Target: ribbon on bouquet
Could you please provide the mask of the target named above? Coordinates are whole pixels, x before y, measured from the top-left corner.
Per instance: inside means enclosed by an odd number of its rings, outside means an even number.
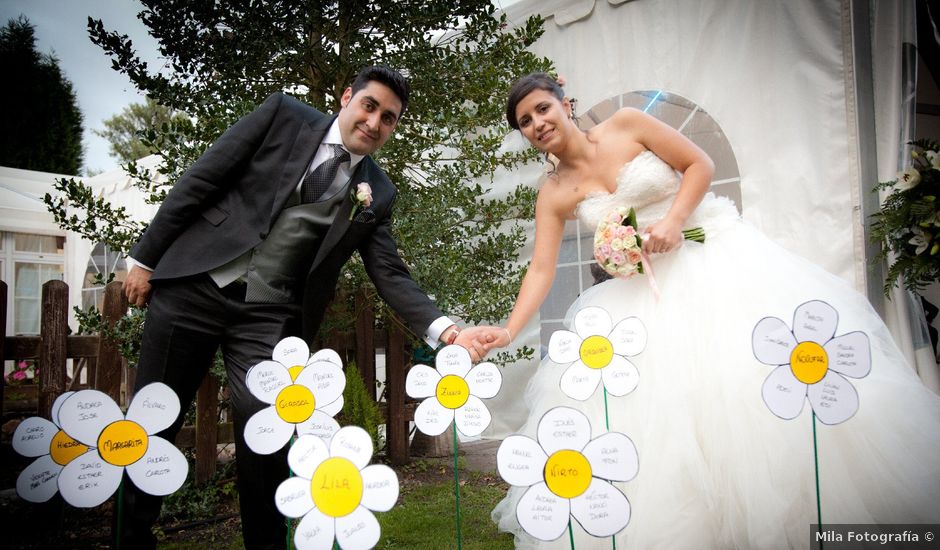
[[[652,263],[648,255],[641,249],[640,253],[641,259],[641,263],[643,267],[644,273],[646,276],[652,293],[657,303],[660,299],[660,291],[655,279],[653,267]],[[640,237],[644,239],[648,238],[648,233],[645,233]]]

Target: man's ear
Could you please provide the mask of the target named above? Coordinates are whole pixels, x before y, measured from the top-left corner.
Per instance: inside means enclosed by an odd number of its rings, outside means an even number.
[[[347,106],[353,95],[351,87],[347,87],[344,91],[341,97],[341,107],[344,108]]]

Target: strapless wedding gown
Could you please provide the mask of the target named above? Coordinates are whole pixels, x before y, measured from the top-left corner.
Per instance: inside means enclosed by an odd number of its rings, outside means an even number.
[[[732,201],[707,194],[686,225],[705,228],[706,243],[685,242],[677,251],[652,257],[661,297],[656,300],[644,275],[607,281],[586,290],[570,308],[567,322],[583,307],[600,306],[616,321],[635,315],[645,324],[649,336],[644,351],[629,359],[639,368],[639,384],[631,394],[608,398],[610,430],[626,434],[635,442],[639,455],[639,474],[629,482],[615,483],[631,501],[631,522],[616,537],[617,549],[808,548],[811,523],[818,523],[814,460],[818,458],[822,523],[940,523],[940,399],[923,385],[905,361],[886,328],[867,300],[841,279],[778,246],[740,219]],[[773,414],[762,398],[762,386],[775,367],[758,362],[752,349],[752,333],[762,317],[777,317],[792,327],[795,309],[812,300],[824,300],[838,311],[837,335],[864,330],[870,341],[872,368],[867,377],[849,380],[859,395],[858,413],[839,425],[815,424],[819,456],[814,458],[813,423],[809,401],[792,421]],[[680,184],[677,174],[663,161],[647,150],[620,170],[616,192],[590,195],[577,208],[578,219],[592,229],[616,206],[635,207],[640,229],[665,215]],[[587,401],[574,401],[559,390],[559,380],[569,364],[557,364],[545,357],[524,393],[531,412],[522,433],[534,438],[538,421],[548,409],[562,404],[584,411],[592,421],[592,438],[605,432],[603,383]],[[514,507],[525,489],[514,488],[492,513],[501,530],[513,532],[519,548],[571,548],[568,535],[547,544],[525,534],[518,524]],[[611,548],[611,540],[591,538],[573,521],[576,548]]]

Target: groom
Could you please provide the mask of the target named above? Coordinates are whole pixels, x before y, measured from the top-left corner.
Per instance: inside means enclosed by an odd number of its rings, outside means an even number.
[[[391,234],[391,217],[397,189],[370,156],[388,140],[407,106],[410,86],[402,74],[383,66],[365,67],[342,95],[339,114],[331,117],[278,92],[231,127],[180,177],[130,255],[136,263],[123,285],[130,302],[142,306],[149,303],[138,367],[137,388],[159,380],[177,391],[184,412],[163,435],[172,441],[217,350],[221,347],[232,395],[241,517],[246,549],[282,547],[285,539],[284,521],[274,504],[275,487],[289,475],[285,450],[268,456],[255,455],[246,446],[243,433],[246,420],[263,406],[244,385],[247,369],[270,356],[275,343],[286,336],[299,334],[312,343],[343,266],[356,250],[383,299],[434,348],[438,342],[462,344],[476,361],[486,351],[440,312],[410,276]],[[120,526],[121,548],[153,548],[156,541],[150,530],[159,513],[161,498],[140,493],[131,482],[125,495],[124,525]],[[350,190],[362,190],[358,198]]]

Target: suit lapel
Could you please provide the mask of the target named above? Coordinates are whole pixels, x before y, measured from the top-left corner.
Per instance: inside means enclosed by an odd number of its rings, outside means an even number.
[[[323,116],[304,125],[300,129],[285,163],[280,182],[278,183],[276,196],[272,206],[271,219],[272,225],[277,218],[291,195],[297,187],[331,124],[336,117],[335,116]]]
[[[311,266],[312,272],[332,249],[346,232],[351,224],[350,214],[354,205],[349,192],[349,187],[353,182],[370,181],[370,176],[367,166],[371,161],[370,157],[366,157],[361,160],[346,186],[343,188],[344,198]]]

